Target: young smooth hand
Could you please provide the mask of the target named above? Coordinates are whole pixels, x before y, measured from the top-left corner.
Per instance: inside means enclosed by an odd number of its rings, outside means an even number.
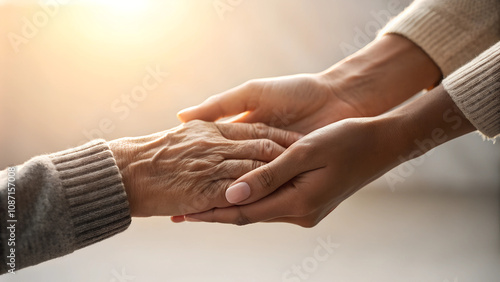
[[[471,131],[475,129],[458,109],[441,85],[426,95],[403,107],[378,117],[346,119],[319,129],[307,135],[292,145],[281,155],[273,161],[250,172],[238,179],[226,192],[226,197],[234,206],[191,215],[174,217],[173,222],[180,222],[184,220],[229,223],[240,225],[262,221],[273,222],[287,222],[306,227],[313,227],[343,201],[367,184],[402,162],[419,156],[425,153],[415,140],[423,140],[432,145],[427,150]]]
[[[305,134],[332,123],[346,118],[376,116],[398,105],[422,89],[436,84],[441,75],[439,69],[421,49],[410,41],[398,35],[387,35],[327,70],[317,74],[304,74],[274,78],[251,80],[239,86],[209,98],[200,105],[186,109],[177,114],[182,123],[195,119],[215,121],[221,118],[241,114],[232,122],[243,122],[247,123],[260,122],[273,126]]]
[[[345,100],[341,95],[344,91],[338,90],[321,75],[315,74],[303,74],[284,77],[252,80],[237,87],[218,95],[212,96],[200,105],[186,109],[178,114],[179,119],[184,122],[196,119],[214,121],[220,118],[247,112],[247,113],[231,121],[245,123],[262,122],[271,126],[299,132],[305,134],[328,124],[347,117],[362,116],[361,112]]]

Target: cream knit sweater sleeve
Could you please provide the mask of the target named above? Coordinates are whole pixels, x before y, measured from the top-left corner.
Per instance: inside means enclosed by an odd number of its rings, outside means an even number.
[[[445,77],[475,57],[500,40],[500,1],[496,0],[416,0],[400,14],[389,22],[380,32],[379,36],[389,33],[396,33],[406,37],[422,48],[437,64]]]
[[[422,48],[436,63],[440,68],[444,76],[443,85],[453,100],[472,124],[487,137],[493,138],[500,134],[500,0],[417,0],[384,27],[379,36],[389,33],[395,33],[406,37]]]
[[[443,85],[451,97],[470,122],[482,133],[487,137],[494,138],[500,134],[500,41],[474,59],[444,79]]]

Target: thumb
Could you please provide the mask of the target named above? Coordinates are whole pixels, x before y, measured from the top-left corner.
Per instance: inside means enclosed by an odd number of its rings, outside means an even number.
[[[181,122],[186,122],[197,119],[208,121],[215,121],[221,118],[238,114],[254,109],[248,106],[252,95],[247,84],[244,84],[219,94],[210,97],[199,105],[182,110],[177,115]]]
[[[259,200],[267,196],[292,179],[303,172],[301,164],[293,161],[298,159],[294,157],[293,150],[287,149],[283,154],[271,162],[256,169],[244,175],[235,181],[225,192],[226,200],[232,204],[245,205]]]

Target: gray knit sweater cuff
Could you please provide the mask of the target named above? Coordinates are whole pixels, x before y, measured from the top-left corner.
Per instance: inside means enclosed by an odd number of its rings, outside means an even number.
[[[129,207],[124,187],[121,179],[121,175],[107,143],[103,140],[96,140],[79,147],[49,155],[58,172],[68,205],[69,213],[73,226],[75,237],[75,249],[81,248],[109,237],[124,230],[129,226],[131,221]]]
[[[500,1],[496,0],[445,0],[441,1],[429,0],[417,0],[384,27],[379,34],[379,36],[389,33],[399,34],[407,38],[423,49],[440,68],[445,77],[481,53],[500,39],[500,33],[498,27],[500,23]]]
[[[453,100],[471,123],[482,133],[487,137],[494,138],[500,134],[500,41],[469,63],[459,69],[444,80],[443,85]]]

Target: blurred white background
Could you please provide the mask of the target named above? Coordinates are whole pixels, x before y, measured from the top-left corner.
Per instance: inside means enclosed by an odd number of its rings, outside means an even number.
[[[409,0],[308,0],[183,0],[143,1],[79,0],[41,1],[50,4],[45,10],[34,1],[3,1],[0,7],[0,168],[20,163],[37,154],[52,152],[75,146],[89,138],[102,137],[109,140],[125,136],[138,136],[174,127],[178,124],[175,114],[178,110],[199,103],[209,96],[254,78],[321,71],[367,43],[389,18],[409,4]],[[385,176],[367,186],[342,204],[315,228],[308,229],[282,224],[260,224],[241,227],[199,223],[172,224],[167,218],[134,219],[128,230],[112,238],[61,258],[19,271],[15,276],[0,276],[0,281],[218,281],[440,281],[500,281],[500,145],[482,141],[481,137],[474,133],[443,145],[424,158],[421,165],[411,168],[404,182],[389,186]],[[160,79],[158,86],[137,99],[127,100],[135,86],[141,86],[149,68],[168,72],[168,77]],[[332,242],[331,248],[323,249],[323,242]]]

